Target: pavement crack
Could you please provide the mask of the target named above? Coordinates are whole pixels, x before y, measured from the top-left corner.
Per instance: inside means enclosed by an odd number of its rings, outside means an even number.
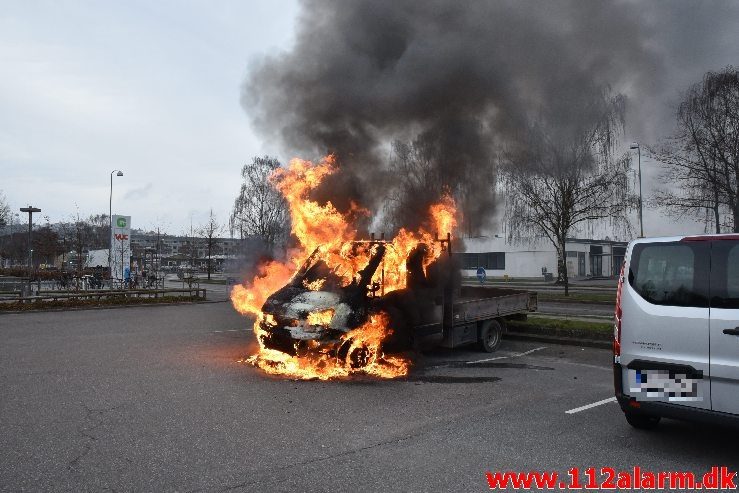
[[[443,426],[448,426],[461,419],[471,416],[478,416],[482,412],[491,410],[497,405],[485,404],[450,415],[434,418],[415,427],[415,432],[390,438],[364,446],[321,457],[291,463],[255,471],[252,475],[269,474],[267,478],[243,482],[223,487],[220,491],[231,491],[252,486],[276,483],[284,479],[278,473],[292,467],[301,467],[333,460],[389,445],[393,443],[397,444],[423,436]],[[497,414],[497,409],[492,414]]]
[[[287,467],[301,467],[324,462],[364,452],[369,450],[396,443],[396,444],[422,436],[428,433],[431,430],[423,430],[418,432],[398,437],[391,438],[361,447],[342,451],[338,453],[312,459],[287,464],[279,468],[269,470],[281,470]],[[276,482],[281,480],[278,478],[271,478],[264,480],[249,481],[223,487],[220,491],[229,491],[259,484],[267,484]],[[263,473],[269,471],[259,471]]]
[[[355,454],[394,443],[400,443],[415,438],[417,438],[429,432],[425,430],[417,433],[389,439],[371,444],[366,446],[348,450],[334,454],[309,460],[298,462],[290,465],[293,466],[303,466],[327,461],[346,456]]]
[[[94,432],[106,423],[108,414],[123,407],[124,403],[116,406],[104,408],[92,408],[82,402],[82,406],[85,410],[85,414],[80,425],[77,428],[77,433],[83,440],[82,450],[68,462],[67,469],[71,471],[77,471],[79,463],[89,454],[92,449],[94,442],[98,441],[99,435]]]

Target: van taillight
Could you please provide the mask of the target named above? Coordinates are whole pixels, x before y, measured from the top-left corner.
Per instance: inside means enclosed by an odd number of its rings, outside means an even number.
[[[621,350],[621,332],[622,310],[621,304],[622,290],[624,278],[625,261],[621,268],[618,281],[616,297],[616,302],[614,318],[614,334],[613,349],[615,360],[614,362],[618,362]]]

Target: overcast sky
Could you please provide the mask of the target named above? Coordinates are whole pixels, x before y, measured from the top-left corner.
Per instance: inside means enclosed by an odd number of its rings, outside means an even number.
[[[240,104],[241,89],[251,62],[292,47],[299,4],[288,0],[210,1],[14,1],[0,0],[0,187],[13,209],[29,204],[40,207],[52,222],[68,219],[78,210],[82,216],[108,212],[110,170],[121,169],[125,176],[113,180],[113,213],[133,215],[133,226],[148,229],[160,227],[176,235],[203,221],[210,206],[224,223],[240,185],[240,166],[254,155],[270,153],[287,160],[289,151],[271,148],[251,130],[250,119]],[[717,70],[729,63],[737,64],[736,9],[729,3],[715,11],[678,1],[679,9],[655,17],[654,23],[668,26],[671,51],[682,55],[680,64],[667,58],[672,86],[665,88],[663,100],[629,101],[640,107],[659,108],[676,101],[679,88],[699,79],[707,69]],[[679,224],[647,211],[647,234],[701,232],[702,226],[686,221]],[[626,135],[628,142],[661,132],[653,122],[627,122],[627,133],[636,128],[641,135]],[[645,192],[656,178],[653,163],[645,162]]]
[[[121,169],[125,176],[113,180],[113,212],[131,215],[134,227],[151,228],[160,225],[174,234],[189,228],[191,214],[195,223],[203,221],[210,206],[224,220],[238,191],[240,166],[253,155],[269,152],[251,132],[248,118],[239,103],[240,89],[251,59],[290,46],[297,7],[292,1],[133,1],[0,1],[0,186],[14,210],[29,203],[42,209],[52,222],[67,219],[79,208],[80,215],[108,212],[110,170]]]

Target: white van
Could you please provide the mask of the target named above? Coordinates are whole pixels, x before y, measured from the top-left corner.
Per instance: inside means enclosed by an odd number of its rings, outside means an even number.
[[[739,234],[637,239],[629,244],[618,285],[614,330],[614,373],[615,393],[628,422],[638,428],[654,428],[662,417],[739,423]]]

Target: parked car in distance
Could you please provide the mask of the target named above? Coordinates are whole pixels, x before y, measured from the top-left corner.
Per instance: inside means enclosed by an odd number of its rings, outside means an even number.
[[[628,422],[638,428],[654,428],[662,417],[739,424],[739,234],[726,234],[636,239],[628,245],[618,285],[613,340],[615,394]]]

